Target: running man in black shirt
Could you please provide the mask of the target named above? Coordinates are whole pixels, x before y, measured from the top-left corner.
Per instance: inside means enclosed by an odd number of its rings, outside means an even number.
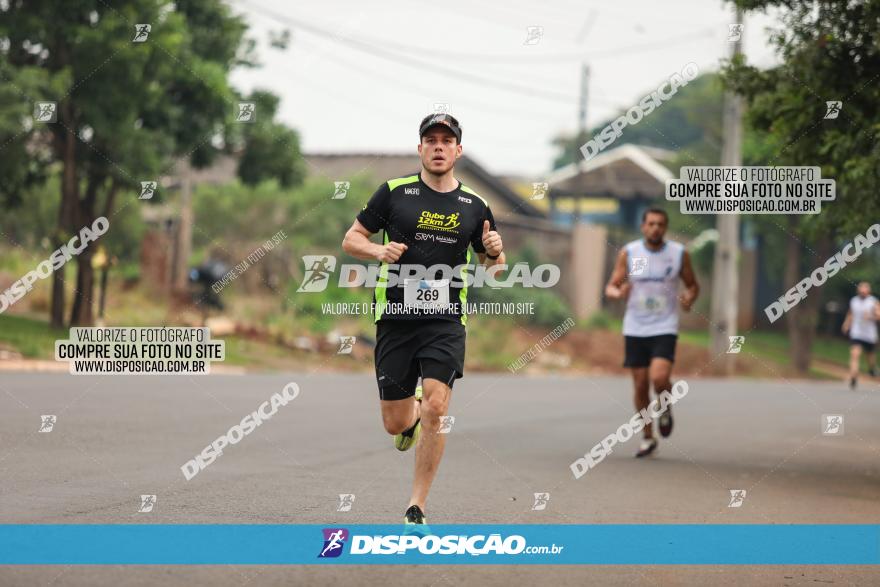
[[[464,366],[467,287],[461,267],[471,263],[471,246],[477,254],[481,265],[505,264],[502,241],[487,202],[453,176],[453,167],[462,152],[460,124],[449,114],[433,114],[421,120],[419,152],[422,166],[421,173],[388,181],[379,187],[345,235],[342,249],[356,258],[381,262],[374,298],[377,328],[375,362],[384,426],[389,434],[395,435],[395,446],[402,451],[416,445],[415,477],[405,523],[425,524],[425,503],[445,447],[445,434],[439,432],[442,418],[446,416],[454,380],[463,376]],[[414,266],[427,270],[422,277],[407,277]],[[383,245],[370,242],[370,236],[383,230]]]

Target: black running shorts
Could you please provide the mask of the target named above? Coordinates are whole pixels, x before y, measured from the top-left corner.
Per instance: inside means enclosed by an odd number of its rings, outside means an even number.
[[[646,337],[625,336],[625,357],[624,366],[633,368],[648,367],[653,358],[662,358],[674,363],[677,338],[676,334],[666,334]]]
[[[874,343],[860,339],[854,338],[850,338],[850,345],[853,346],[857,345],[861,346],[865,353],[873,353],[876,345],[876,343]]]
[[[466,332],[463,323],[447,320],[380,320],[377,324],[377,337],[375,351],[376,376],[381,400],[398,400],[413,396],[419,377],[437,379],[452,387],[454,380],[463,376]]]

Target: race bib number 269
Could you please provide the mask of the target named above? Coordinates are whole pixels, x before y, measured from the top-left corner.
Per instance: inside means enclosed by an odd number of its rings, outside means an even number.
[[[438,308],[447,306],[449,302],[449,280],[445,279],[437,280],[413,280],[405,280],[404,302],[406,306],[413,308],[420,309]]]

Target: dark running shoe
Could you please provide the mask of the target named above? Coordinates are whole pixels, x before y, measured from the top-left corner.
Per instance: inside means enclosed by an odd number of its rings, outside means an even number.
[[[406,525],[415,524],[422,525],[426,524],[426,518],[424,514],[420,508],[416,505],[412,505],[406,511],[404,520]]]
[[[671,434],[673,427],[673,419],[671,410],[671,406],[667,406],[667,408],[665,412],[659,416],[658,420],[659,426],[659,431],[662,437],[667,437]]]

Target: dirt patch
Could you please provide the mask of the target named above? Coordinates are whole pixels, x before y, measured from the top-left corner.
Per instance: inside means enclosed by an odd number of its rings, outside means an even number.
[[[624,339],[620,333],[608,330],[572,330],[542,351],[525,369],[530,372],[567,371],[601,374],[627,374],[628,370],[623,367],[624,351]],[[724,374],[719,360],[706,348],[685,342],[678,341],[676,351],[675,372],[676,376],[720,376]],[[795,377],[796,373],[791,369],[776,362],[760,360],[742,353],[736,360],[735,376],[776,378],[781,377]],[[525,350],[546,335],[545,331],[534,330],[529,333],[523,331],[515,333]],[[567,369],[555,368],[539,358],[545,353],[568,356],[570,363]]]

